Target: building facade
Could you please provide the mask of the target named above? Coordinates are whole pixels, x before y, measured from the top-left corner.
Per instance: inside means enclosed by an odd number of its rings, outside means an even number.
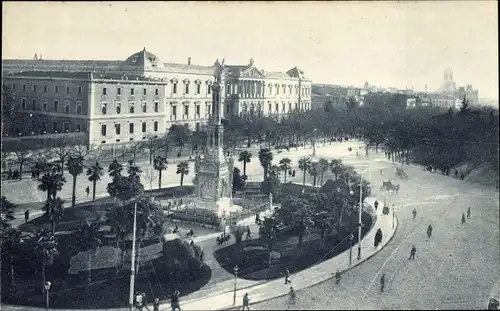
[[[17,60],[3,60],[4,85],[10,88],[24,122],[15,125],[5,133],[17,138],[29,135],[57,135],[73,133],[85,133],[89,142],[93,144],[120,144],[143,139],[149,135],[162,135],[174,124],[184,124],[193,131],[202,130],[209,119],[212,101],[213,66],[192,65],[189,57],[187,64],[164,63],[155,55],[144,49],[121,61]],[[286,72],[266,72],[256,68],[252,59],[247,66],[223,66],[222,102],[224,118],[232,115],[283,116],[295,110],[311,110],[311,81],[305,78],[302,71],[295,67]]]

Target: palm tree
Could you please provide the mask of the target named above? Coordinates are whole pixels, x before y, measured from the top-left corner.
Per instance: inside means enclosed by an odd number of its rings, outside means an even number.
[[[73,176],[72,200],[72,207],[76,206],[75,205],[76,199],[76,184],[77,176],[81,174],[82,173],[84,168],[83,161],[83,157],[75,155],[70,155],[67,161],[68,172]]]
[[[56,225],[61,218],[62,220],[64,205],[64,201],[59,197],[55,197],[57,198],[51,198],[42,206],[42,210],[48,215],[49,219],[51,222],[51,230],[52,234],[55,234]]]
[[[5,224],[7,227],[7,222],[12,220],[15,219],[14,215],[13,215],[16,205],[11,202],[4,196],[2,196],[0,201],[1,221],[2,228],[3,228]]]
[[[281,170],[279,166],[275,165],[271,165],[268,172],[268,178],[276,178],[278,181],[279,183],[279,175]],[[286,172],[285,173],[286,175]]]
[[[243,162],[243,175],[246,176],[246,164],[251,162],[251,159],[252,155],[250,152],[246,151],[241,151],[243,152],[240,152],[238,160],[239,162]]]
[[[303,186],[305,186],[305,183],[306,173],[309,169],[311,165],[311,159],[308,157],[301,157],[303,158],[299,159],[299,170],[300,168],[303,172]]]
[[[53,199],[57,196],[57,192],[62,190],[62,187],[66,180],[62,175],[58,173],[57,173],[52,172],[44,174],[39,180],[40,184],[38,186],[38,190],[47,192],[47,202],[52,194]]]
[[[117,258],[117,273],[119,264],[120,265],[124,255],[125,249],[124,238],[130,226],[129,215],[128,216],[129,210],[127,206],[121,202],[116,201],[106,207],[106,224],[110,226],[112,231],[116,236],[116,248],[122,250],[121,258]],[[120,246],[120,242],[123,241],[121,248]]]
[[[108,170],[108,174],[114,179],[121,177],[121,172],[123,171],[123,167],[116,159],[109,165]]]
[[[341,160],[339,159],[332,159],[330,163],[330,169],[333,175],[334,175],[334,179],[337,180],[339,176],[342,172],[343,165]]]
[[[96,163],[88,168],[86,173],[88,177],[88,180],[92,182],[93,188],[93,201],[95,201],[96,191],[96,183],[101,180],[101,176],[103,176],[103,166],[102,168],[97,160]]]
[[[308,171],[309,175],[313,177],[313,187],[316,187],[316,182],[317,178],[321,173],[320,169],[319,164],[318,162],[311,162],[311,164],[309,167]]]
[[[42,229],[44,230],[36,231],[32,241],[34,245],[34,248],[41,262],[42,286],[42,292],[45,292],[44,286],[46,282],[46,275],[45,277],[46,266],[49,266],[53,264],[56,257],[59,253],[57,248],[58,244],[53,234],[48,229]]]
[[[268,175],[268,171],[273,159],[273,155],[271,151],[269,149],[265,148],[259,150],[259,159],[260,163],[264,170],[264,179],[266,179]]]
[[[324,173],[328,171],[329,167],[329,164],[327,159],[321,158],[318,163],[319,163],[320,175],[320,184],[323,185],[324,181]]]
[[[157,155],[154,159],[153,166],[154,164],[154,169],[158,171],[159,173],[159,189],[161,189],[162,171],[167,169],[167,166],[168,162],[166,157],[158,156]]]
[[[90,284],[91,280],[92,260],[92,255],[100,244],[99,234],[100,224],[98,223],[92,223],[88,222],[83,223],[80,228],[78,236],[79,244],[83,251],[88,251],[88,283]]]
[[[284,158],[279,161],[279,167],[281,171],[284,171],[284,182],[286,185],[286,177],[288,173],[288,172],[291,168],[291,159],[287,158]]]
[[[177,170],[176,174],[180,174],[181,176],[181,181],[180,185],[183,186],[183,183],[184,175],[188,175],[189,171],[189,166],[187,162],[180,162],[177,166]]]

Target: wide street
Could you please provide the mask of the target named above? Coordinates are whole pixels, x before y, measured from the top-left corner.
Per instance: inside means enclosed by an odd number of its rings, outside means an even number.
[[[389,205],[395,204],[399,227],[392,241],[376,255],[363,264],[350,271],[338,286],[331,280],[297,292],[297,302],[295,306],[288,306],[286,297],[281,297],[250,306],[254,309],[417,309],[485,309],[492,291],[500,278],[499,245],[499,226],[498,193],[493,189],[471,184],[437,173],[430,173],[417,166],[404,166],[410,179],[405,182],[395,176],[394,165],[383,158],[383,153],[376,155],[374,151],[370,151],[370,159],[356,159],[340,156],[346,164],[350,164],[361,170],[367,169],[372,161],[372,196],[384,198],[379,189],[382,180],[389,179],[401,185],[399,194],[387,194],[387,201]],[[461,215],[471,206],[471,219],[466,219],[466,224],[461,224]],[[380,276],[386,274],[386,288],[384,293],[380,293]],[[411,246],[416,245],[417,251],[415,260],[408,260]],[[427,241],[426,229],[430,223],[433,228],[432,237]],[[326,150],[319,148],[317,152],[318,156],[330,157]],[[417,218],[412,220],[412,211],[417,208]],[[380,175],[380,168],[384,168],[384,176]]]

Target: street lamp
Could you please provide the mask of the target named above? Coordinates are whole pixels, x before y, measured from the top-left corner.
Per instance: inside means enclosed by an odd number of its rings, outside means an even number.
[[[317,130],[316,127],[314,130],[313,128],[313,133],[312,142],[313,154],[311,155],[315,156],[316,155],[315,142],[315,134]]]
[[[349,269],[350,269],[352,261],[352,245],[354,237],[355,236],[351,233],[349,236],[350,245],[349,258]]]
[[[46,294],[46,310],[49,310],[49,295],[51,286],[51,282],[50,281],[46,281],[48,282],[45,282],[44,287]]]
[[[234,276],[235,276],[234,280],[234,284],[233,301],[233,305],[237,304],[236,303],[236,297],[237,281],[237,276],[239,271],[239,267],[237,265],[233,268],[234,270]]]

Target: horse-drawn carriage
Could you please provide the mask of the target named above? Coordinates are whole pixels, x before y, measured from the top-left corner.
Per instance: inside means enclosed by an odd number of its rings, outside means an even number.
[[[408,180],[408,176],[405,170],[401,168],[396,168],[396,175],[402,179],[407,180]]]
[[[382,185],[380,189],[381,191],[386,190],[384,191],[394,192],[398,193],[399,189],[399,184],[394,185],[390,180],[386,181],[383,181]]]

